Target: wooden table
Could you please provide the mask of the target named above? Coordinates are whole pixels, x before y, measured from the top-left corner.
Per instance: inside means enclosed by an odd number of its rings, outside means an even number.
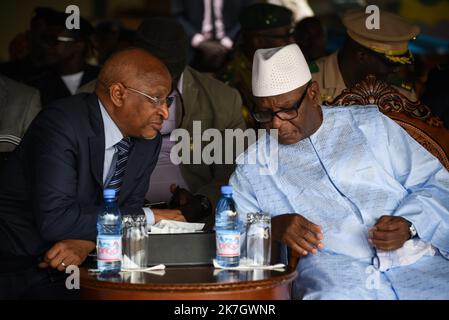
[[[290,299],[291,286],[297,274],[295,270],[286,268],[280,271],[274,270],[253,270],[249,271],[219,270],[215,269],[211,266],[190,266],[188,267],[168,267],[162,271],[155,271],[151,273],[135,272],[121,273],[113,278],[103,279],[99,274],[89,273],[86,268],[80,268],[81,280],[81,295],[83,299],[111,299],[140,300],[144,299],[153,300],[249,300]]]

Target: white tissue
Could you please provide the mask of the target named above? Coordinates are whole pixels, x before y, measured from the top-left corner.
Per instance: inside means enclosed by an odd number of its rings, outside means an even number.
[[[216,269],[237,270],[252,270],[256,269],[265,270],[277,269],[281,269],[285,268],[285,265],[280,263],[281,264],[269,265],[256,265],[252,264],[252,261],[248,259],[241,259],[240,262],[239,266],[235,267],[226,267],[219,265],[215,258],[214,260],[213,258],[213,264]]]
[[[165,270],[165,265],[161,264],[150,267],[140,268],[141,267],[135,268],[121,268],[121,272],[149,272],[159,270]],[[98,269],[88,269],[88,272],[93,273],[98,273],[101,271]]]
[[[171,220],[162,220],[150,227],[150,233],[162,234],[179,233],[187,233],[198,232],[202,230],[205,224],[203,223],[193,223],[183,222]]]
[[[435,255],[436,251],[434,247],[431,244],[423,242],[423,241],[417,238],[406,241],[402,247],[396,250],[390,251],[377,250],[377,259],[374,260],[374,266],[383,272],[395,267],[401,266],[410,265],[416,262],[424,256],[431,256]]]
[[[122,268],[121,272],[149,272],[157,270],[165,270],[165,265],[161,264],[150,267],[140,268]]]

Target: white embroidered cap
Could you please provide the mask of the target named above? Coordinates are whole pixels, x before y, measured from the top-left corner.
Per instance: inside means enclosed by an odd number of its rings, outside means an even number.
[[[302,86],[311,80],[311,74],[307,63],[298,45],[292,44],[282,47],[266,49],[258,49],[255,53],[253,61],[252,78],[252,91],[254,96],[259,97],[273,96],[289,92]]]

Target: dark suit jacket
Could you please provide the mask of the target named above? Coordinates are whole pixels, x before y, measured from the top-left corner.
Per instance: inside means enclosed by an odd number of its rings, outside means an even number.
[[[171,0],[171,10],[172,14],[183,26],[188,36],[190,41],[195,34],[201,32],[204,13],[204,0]],[[225,28],[225,34],[234,41],[235,41],[240,29],[239,16],[243,9],[255,0],[223,0],[222,17]]]
[[[0,257],[42,256],[55,242],[66,239],[75,239],[96,240],[96,219],[102,203],[104,150],[105,146],[104,128],[97,96],[93,94],[80,94],[59,101],[41,112],[31,124],[21,143],[14,152],[0,174]],[[148,186],[148,181],[157,161],[161,144],[161,138],[159,134],[154,140],[135,139],[128,161],[127,168],[118,198],[118,204],[123,214],[143,213],[142,207]]]
[[[59,99],[71,96],[71,93],[58,73],[53,70],[50,70],[27,82],[27,84],[39,90],[41,98],[42,107],[45,107],[49,104]],[[97,78],[100,68],[95,66],[86,65],[83,75],[81,79],[80,86],[84,85],[92,80]]]

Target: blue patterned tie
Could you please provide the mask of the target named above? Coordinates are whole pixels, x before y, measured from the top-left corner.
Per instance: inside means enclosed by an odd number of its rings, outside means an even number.
[[[115,145],[118,155],[116,162],[115,171],[107,187],[109,189],[114,189],[117,195],[118,195],[122,183],[126,168],[129,152],[131,145],[130,138],[124,138]]]

